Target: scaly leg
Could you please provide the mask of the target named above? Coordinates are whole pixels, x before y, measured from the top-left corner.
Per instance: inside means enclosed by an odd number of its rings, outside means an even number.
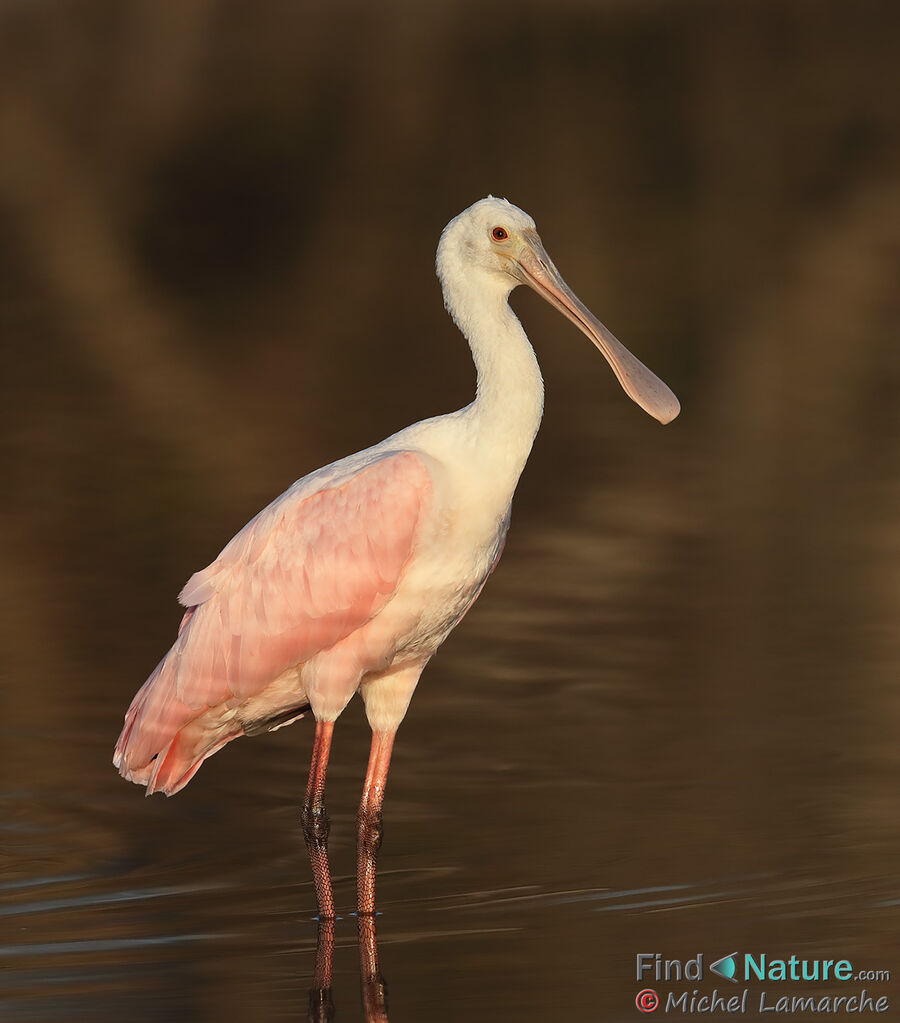
[[[367,773],[358,818],[358,841],[357,906],[359,914],[374,914],[376,856],[382,840],[382,808],[395,731],[374,731]]]
[[[312,868],[320,920],[332,920],[335,913],[327,850],[327,842],[329,831],[329,822],[324,802],[324,790],[334,722],[317,722],[309,776],[305,801],[301,811],[301,821]]]

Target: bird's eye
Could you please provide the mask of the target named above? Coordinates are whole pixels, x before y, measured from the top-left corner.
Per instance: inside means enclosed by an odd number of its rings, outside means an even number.
[[[509,236],[507,230],[501,226],[497,226],[492,229],[492,238],[496,241],[503,241],[507,240]]]

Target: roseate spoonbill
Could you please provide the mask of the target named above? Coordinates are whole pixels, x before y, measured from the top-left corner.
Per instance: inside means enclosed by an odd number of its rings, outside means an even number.
[[[375,854],[380,843],[382,806],[394,737],[425,665],[477,597],[500,556],[509,523],[511,499],[538,430],[543,408],[543,381],[529,341],[507,300],[516,285],[527,284],[579,327],[603,354],[629,397],[664,424],[678,415],[681,406],[670,389],[622,346],[569,289],[545,251],[531,217],[507,201],[488,196],[449,222],[441,236],[435,261],[446,308],[468,341],[477,369],[477,396],[466,408],[412,425],[378,444],[303,477],[248,523],[225,547],[213,563],[190,578],[178,597],[186,609],[175,643],[134,698],[116,747],[114,763],[125,778],[171,796],[188,783],[205,759],[235,737],[277,729],[312,711],[316,724],[309,780],[301,817],[310,854],[321,917],[334,914],[326,847],[325,778],[334,723],[354,693],[361,693],[373,738],[358,820],[358,910],[374,912]]]

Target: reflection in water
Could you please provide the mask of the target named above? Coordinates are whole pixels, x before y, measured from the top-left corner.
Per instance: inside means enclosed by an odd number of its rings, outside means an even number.
[[[387,1023],[387,985],[379,968],[376,927],[374,914],[359,914],[358,919],[358,926],[361,982],[364,1010],[367,1023]]]
[[[379,968],[375,915],[360,913],[357,917],[358,929],[360,976],[365,1023],[388,1023],[387,1006],[387,984]],[[335,1016],[335,1008],[332,991],[332,979],[335,942],[335,919],[323,919],[318,921],[314,985],[309,992],[309,1023],[326,1023]]]
[[[317,927],[317,940],[314,976],[314,985],[309,992],[309,1023],[326,1023],[333,1018],[335,1011],[332,992],[332,979],[335,936],[335,918],[319,919]]]

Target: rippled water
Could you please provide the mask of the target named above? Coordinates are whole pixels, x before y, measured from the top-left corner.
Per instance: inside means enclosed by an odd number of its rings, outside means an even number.
[[[753,610],[782,628],[756,623],[746,636],[722,600],[720,569],[702,532],[693,537],[683,514],[618,515],[608,512],[609,489],[594,482],[575,503],[549,500],[535,483],[552,479],[553,451],[537,454],[527,504],[492,586],[428,670],[400,735],[389,791],[378,895],[380,966],[387,979],[391,1020],[631,1018],[636,952],[661,952],[669,958],[749,950],[849,958],[860,965],[890,969],[897,945],[896,821],[890,815],[896,764],[891,704],[882,701],[891,664],[857,655],[878,621],[862,616],[814,639],[790,595],[774,590]],[[315,963],[315,902],[296,816],[311,736],[307,721],[262,739],[241,741],[211,760],[178,798],[145,800],[108,766],[110,745],[131,687],[82,663],[74,672],[68,697],[5,741],[17,751],[15,783],[3,792],[2,993],[5,1019],[305,1019]],[[352,704],[336,734],[328,794],[338,906],[333,995],[341,1018],[355,1018],[360,1002],[354,902],[354,815],[369,741],[360,708]],[[794,551],[780,551],[777,571],[789,578]],[[699,481],[703,459],[695,454],[689,476]],[[154,619],[134,630],[162,631]]]
[[[247,21],[236,4],[184,4],[177,26],[157,6],[104,20],[104,4],[51,5],[60,22],[13,4],[1,17],[0,114],[0,331],[12,342],[0,376],[2,709],[0,735],[0,1018],[13,1021],[306,1020],[317,979],[315,900],[297,816],[312,739],[309,721],[222,750],[175,799],[143,799],[109,764],[122,713],[178,627],[177,589],[241,524],[299,474],[471,398],[472,370],[431,278],[432,247],[446,218],[491,188],[535,213],[547,247],[576,291],[680,395],[684,413],[661,429],[623,398],[602,361],[570,326],[528,294],[514,299],[546,372],[548,413],[517,495],[507,550],[485,593],[427,669],[395,747],[379,866],[377,938],[391,1021],[634,1020],[636,953],[712,959],[735,951],[851,960],[856,968],[900,970],[897,780],[900,479],[896,273],[900,236],[894,12],[888,4],[567,5],[478,12],[479,34],[451,3],[418,20],[290,13]],[[340,1021],[363,1017],[354,882],[355,818],[370,736],[356,701],[337,726],[327,786],[337,903],[332,998]],[[516,59],[495,73],[513,24]]]

